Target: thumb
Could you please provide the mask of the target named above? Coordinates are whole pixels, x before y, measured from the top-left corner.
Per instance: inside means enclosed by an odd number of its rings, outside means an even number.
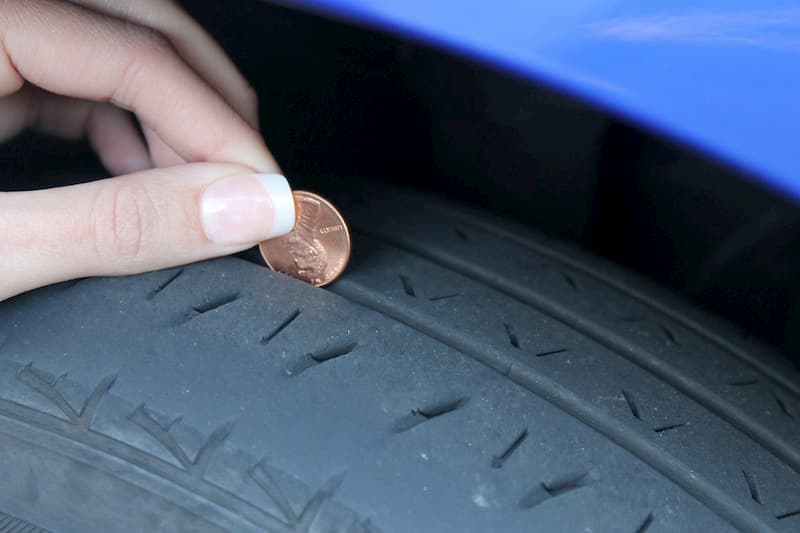
[[[289,232],[294,225],[295,211],[293,196],[285,177],[275,174],[252,174],[252,170],[235,165],[199,163],[135,173],[127,176],[56,189],[27,192],[0,193],[0,300],[40,286],[81,277],[131,274],[184,264],[240,251],[257,243]]]

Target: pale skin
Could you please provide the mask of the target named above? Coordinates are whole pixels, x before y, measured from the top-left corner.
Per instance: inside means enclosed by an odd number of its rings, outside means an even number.
[[[107,169],[117,177],[81,185],[36,192],[0,192],[0,300],[52,283],[81,277],[131,274],[179,265],[243,250],[272,235],[269,194],[256,206],[259,182],[237,177],[281,172],[259,134],[256,94],[218,45],[172,0],[0,0],[0,142],[9,139],[27,128],[67,138],[86,137]],[[234,220],[224,220],[224,205],[234,202],[240,215]],[[215,183],[214,203],[205,201]],[[142,136],[132,117],[141,123]]]

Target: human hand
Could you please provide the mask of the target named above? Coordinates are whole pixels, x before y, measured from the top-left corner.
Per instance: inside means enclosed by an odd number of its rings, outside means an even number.
[[[87,276],[132,274],[234,253],[291,230],[295,217],[292,193],[257,130],[257,103],[255,93],[212,39],[174,3],[168,0],[0,0],[0,142],[28,128],[70,138],[86,136],[109,171],[121,177],[46,191],[0,193],[0,300],[46,284]],[[142,126],[143,140],[125,109],[134,112]]]

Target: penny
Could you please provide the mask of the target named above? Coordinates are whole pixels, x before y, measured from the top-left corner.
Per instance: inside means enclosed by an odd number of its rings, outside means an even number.
[[[262,256],[269,267],[274,270],[289,275],[318,287],[331,283],[343,272],[349,260],[351,247],[351,240],[348,227],[344,219],[332,204],[318,195],[304,191],[293,191],[296,209],[296,221],[294,229],[286,235],[260,243],[259,248]]]

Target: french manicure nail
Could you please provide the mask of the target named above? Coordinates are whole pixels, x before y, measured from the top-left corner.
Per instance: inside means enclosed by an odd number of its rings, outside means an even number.
[[[201,198],[201,212],[203,228],[209,240],[218,244],[231,245],[253,243],[284,235],[293,229],[295,221],[295,206],[292,192],[285,177],[278,174],[257,174],[226,177],[215,182],[206,188]]]

